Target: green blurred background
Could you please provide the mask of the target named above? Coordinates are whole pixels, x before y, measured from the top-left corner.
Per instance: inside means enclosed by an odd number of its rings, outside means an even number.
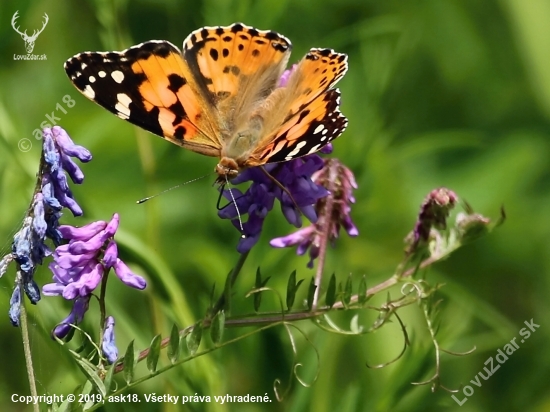
[[[447,392],[409,384],[431,377],[435,369],[434,351],[418,306],[402,310],[413,345],[402,359],[387,368],[372,370],[364,365],[384,363],[398,355],[404,339],[395,323],[370,336],[352,337],[327,334],[306,321],[299,325],[320,352],[320,365],[304,338],[297,337],[302,378],[311,383],[319,366],[318,379],[307,389],[294,380],[285,401],[266,404],[190,404],[186,408],[155,404],[109,404],[104,410],[173,411],[177,410],[372,411],[550,411],[549,291],[550,177],[550,3],[545,0],[434,0],[412,1],[353,0],[65,1],[3,1],[0,6],[0,235],[5,254],[32,195],[41,146],[32,134],[68,93],[77,103],[59,121],[76,142],[90,149],[95,159],[84,167],[85,185],[72,188],[86,215],[76,220],[65,213],[64,222],[79,225],[120,212],[122,225],[118,237],[124,258],[149,281],[145,292],[130,291],[111,278],[107,311],[117,317],[116,338],[121,352],[133,338],[137,348],[145,348],[156,333],[168,334],[173,322],[185,327],[204,315],[213,282],[221,291],[225,276],[237,259],[238,231],[216,216],[217,193],[209,177],[137,207],[136,200],[213,171],[215,160],[179,149],[124,122],[80,96],[63,71],[64,60],[81,51],[119,50],[149,39],[165,39],[180,45],[189,32],[204,25],[226,25],[236,21],[280,32],[293,41],[293,63],[312,47],[329,47],[348,54],[350,69],[341,83],[343,112],[349,119],[349,129],[336,141],[334,154],[355,172],[359,186],[353,216],[361,235],[353,240],[344,235],[328,253],[327,271],[343,279],[351,272],[356,280],[365,273],[370,286],[389,277],[403,256],[403,238],[412,228],[422,200],[433,187],[448,186],[481,213],[496,219],[503,204],[509,217],[504,226],[481,240],[467,246],[426,272],[429,281],[446,283],[439,295],[443,300],[440,342],[446,350],[465,351],[476,345],[476,353],[460,358],[442,355],[442,384],[453,389],[470,382],[488,359],[519,333],[524,321],[532,319],[541,327],[460,407]],[[279,377],[286,386],[292,362],[290,343],[282,327],[258,334],[178,368],[139,386],[135,392],[180,395],[268,395],[273,399],[273,381]],[[84,379],[65,351],[49,338],[49,330],[67,314],[70,306],[59,298],[46,298],[30,309],[32,345],[40,394],[68,394]],[[284,293],[289,272],[297,268],[299,278],[311,278],[306,257],[296,257],[294,250],[271,250],[267,240],[292,231],[276,206],[236,285],[234,313],[252,312],[252,304],[243,296],[252,286],[256,267],[260,265],[264,276],[272,276],[269,285]],[[10,401],[11,393],[28,394],[20,334],[5,315],[0,323],[0,410],[29,410]],[[25,53],[23,42],[9,24],[16,9],[22,29],[40,28],[43,13],[49,14],[49,23],[36,42],[33,54],[47,54],[46,61],[15,61],[12,55]],[[14,278],[11,270],[0,282],[0,313],[6,314]],[[97,306],[93,304],[83,327],[95,335]],[[50,282],[50,272],[40,268],[36,277],[40,285]],[[18,142],[25,137],[34,144],[30,152],[19,151]],[[366,324],[374,319],[375,312],[361,311],[360,320]],[[265,295],[265,308],[276,307],[276,299]],[[227,336],[237,336],[246,330],[231,330]]]

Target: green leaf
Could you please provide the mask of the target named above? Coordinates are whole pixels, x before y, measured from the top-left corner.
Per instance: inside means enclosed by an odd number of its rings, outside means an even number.
[[[180,338],[179,329],[175,323],[171,330],[169,344],[168,343],[167,353],[169,360],[173,365],[178,360],[180,352],[179,348],[180,344]]]
[[[264,280],[262,282],[261,277],[260,269],[258,268],[256,273],[255,288],[255,289],[259,289],[265,287],[265,286],[271,277],[268,277]],[[257,292],[255,293],[254,294],[254,309],[257,313],[258,312],[260,307],[261,302],[262,292]]]
[[[294,270],[291,274],[288,281],[287,288],[287,295],[286,299],[287,309],[289,311],[291,310],[293,306],[295,301],[295,297],[299,287],[302,283],[303,279],[299,280],[296,284],[296,270]]]
[[[93,385],[99,393],[103,396],[105,396],[106,392],[104,384],[100,377],[99,378],[97,367],[89,362],[88,360],[82,357],[75,352],[70,350],[79,367],[88,379],[87,383],[84,385],[83,390],[87,389],[89,385]],[[88,393],[93,388],[89,388],[88,392],[81,392],[84,393]]]
[[[192,332],[188,335],[186,340],[187,344],[187,347],[191,355],[194,355],[198,349],[201,341],[202,335],[202,326],[200,321],[195,324]]]
[[[336,281],[335,274],[333,273],[330,279],[327,291],[325,298],[326,305],[330,308],[333,306],[336,300]]]
[[[363,275],[359,284],[358,291],[358,300],[359,304],[363,304],[367,302],[368,298],[367,297],[367,288],[366,275]]]
[[[256,292],[253,297],[254,303],[254,308],[255,312],[258,312],[260,307],[261,301],[261,292]],[[258,266],[256,273],[255,284],[255,289],[258,289],[262,287],[262,283],[260,269]]]
[[[103,381],[103,383],[105,387],[106,395],[107,395],[111,392],[110,390],[114,373],[116,363],[112,365],[111,365],[107,371],[107,372]]]
[[[352,278],[351,274],[350,274],[347,279],[344,289],[343,296],[343,302],[344,306],[348,306],[349,305],[351,301],[352,291]]]
[[[91,408],[94,404],[94,402],[93,397],[84,397],[84,399],[88,399],[82,407],[82,411],[85,411]],[[82,394],[86,394],[86,395],[90,394],[94,386],[90,381],[87,381],[84,386],[83,389]],[[105,393],[101,393],[102,396],[105,397]]]
[[[214,283],[213,283],[210,295],[210,303],[209,308],[213,308],[213,307],[215,303],[215,288],[216,284]]]
[[[311,310],[313,305],[314,295],[315,297],[315,292],[317,287],[314,283],[314,278],[312,277],[309,287],[308,292],[307,302],[308,310]]]
[[[296,270],[292,271],[289,277],[287,284],[287,294],[286,298],[287,310],[290,311],[294,303],[297,288],[296,281]]]
[[[214,344],[217,345],[222,341],[223,337],[224,330],[225,324],[225,312],[222,310],[216,314],[212,321],[210,328],[210,332],[211,338]]]
[[[134,345],[134,340],[132,340],[128,346],[123,360],[123,365],[124,367],[123,372],[124,378],[127,384],[133,381],[134,375],[135,362]]]
[[[158,361],[160,355],[161,337],[160,335],[157,335],[152,339],[146,361],[147,367],[150,372],[155,372],[157,367]]]

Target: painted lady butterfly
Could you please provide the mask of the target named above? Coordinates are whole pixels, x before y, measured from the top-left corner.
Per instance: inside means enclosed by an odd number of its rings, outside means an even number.
[[[172,44],[166,41],[149,41],[120,52],[85,52],[74,56],[65,63],[66,73],[77,88],[87,97],[122,118],[187,149],[220,159],[216,169],[220,183],[237,175],[242,169],[267,163],[285,161],[316,152],[343,132],[348,121],[339,111],[339,90],[332,87],[343,77],[347,69],[347,56],[329,49],[312,48],[294,68],[283,86],[279,83],[290,56],[291,44],[287,38],[273,31],[263,31],[237,23],[225,27],[205,27],[191,33],[183,43],[183,54]]]

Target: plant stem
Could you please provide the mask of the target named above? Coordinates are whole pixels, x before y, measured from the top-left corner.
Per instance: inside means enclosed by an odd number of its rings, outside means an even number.
[[[28,329],[27,314],[25,306],[25,295],[23,292],[21,295],[20,318],[20,325],[22,337],[25,360],[31,395],[33,396],[38,396],[37,394],[36,383],[35,379],[34,372]],[[39,412],[39,403],[33,403],[33,412]],[[23,286],[21,282],[19,287],[23,290]]]
[[[100,317],[99,321],[100,325],[98,346],[101,348],[103,340],[105,324],[106,313],[105,300],[107,283],[109,271],[107,271],[102,278],[100,293],[99,299]],[[100,353],[100,355],[100,361],[102,358]]]
[[[327,187],[326,188],[330,193],[325,197],[325,201],[322,207],[322,231],[320,236],[319,253],[318,264],[314,282],[316,288],[314,294],[312,305],[313,312],[317,308],[323,274],[330,231],[332,223],[332,219],[334,204],[334,199],[337,191],[336,182],[338,177],[336,167],[329,159],[324,166],[328,169]]]
[[[242,317],[228,318],[225,323],[225,327],[245,327],[259,325],[266,325],[288,321],[297,321],[311,319],[322,315],[334,310],[344,310],[350,307],[350,305],[345,306],[341,301],[335,303],[331,308],[327,306],[319,307],[308,311],[304,311],[289,313],[283,313],[275,312],[272,314],[264,314],[264,316],[252,315],[249,317]],[[412,276],[418,269],[427,267],[442,259],[458,247],[447,250],[440,255],[431,257],[425,260],[417,267],[411,268],[401,274],[397,273],[390,278],[367,290],[367,297],[372,296],[395,285],[402,279]],[[215,304],[210,316],[203,320],[201,327],[208,328],[212,317],[222,308],[225,302],[225,293],[223,293]],[[233,285],[249,254],[247,253],[241,255],[235,267],[231,273],[229,281]],[[179,331],[180,336],[184,337],[193,331],[194,324]],[[147,357],[150,349],[148,348],[139,353],[137,362],[141,361]],[[161,348],[167,347],[171,337],[166,337],[161,342]],[[123,364],[120,363],[115,366],[115,373],[120,373],[123,369]],[[359,298],[357,294],[351,297],[350,304],[358,302]]]

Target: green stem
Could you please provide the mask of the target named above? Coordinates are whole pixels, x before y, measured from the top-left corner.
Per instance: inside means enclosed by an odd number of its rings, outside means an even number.
[[[98,347],[101,348],[103,340],[105,324],[106,314],[105,300],[107,283],[109,271],[107,271],[102,278],[100,293],[99,299],[100,317],[99,323],[100,323]],[[101,364],[103,358],[100,351],[99,358]]]
[[[299,321],[314,318],[322,315],[334,310],[343,310],[351,308],[350,304],[357,303],[359,299],[358,295],[353,295],[349,304],[345,306],[342,302],[337,302],[330,308],[326,306],[302,312],[285,313],[273,312],[273,314],[265,314],[261,318],[256,314],[249,317],[240,317],[228,318],[224,325],[228,327],[243,327],[275,324],[287,321]],[[367,297],[369,297],[398,284],[403,279],[412,276],[420,269],[429,266],[445,257],[459,246],[449,249],[437,256],[433,256],[423,261],[421,264],[402,273],[398,270],[392,277],[381,283],[368,289],[367,292]],[[210,314],[210,316],[203,320],[201,327],[205,329],[209,327],[211,319],[223,306],[225,302],[225,292],[219,298]],[[241,255],[235,267],[229,276],[229,282],[233,285],[249,254],[247,253]],[[194,325],[191,325],[179,331],[180,337],[184,337],[193,331]],[[148,348],[139,353],[137,362],[141,361],[147,357],[150,349]],[[161,348],[167,347],[170,341],[170,337],[166,337],[161,342]],[[115,373],[120,373],[123,369],[123,364],[120,363],[115,366]]]
[[[19,286],[21,291],[20,324],[25,360],[31,395],[33,396],[38,396],[36,386],[36,380],[35,380],[33,364],[28,329],[27,314],[25,306],[25,295],[23,292],[23,286],[21,282],[19,282]],[[39,404],[34,402],[33,407],[33,412],[39,412]]]
[[[249,254],[249,250],[241,255],[240,253],[239,259],[229,276],[230,287],[232,287],[234,284]],[[229,291],[224,290],[213,307],[211,313],[211,317],[214,317],[216,313],[220,311],[224,306],[226,302],[226,292]]]

